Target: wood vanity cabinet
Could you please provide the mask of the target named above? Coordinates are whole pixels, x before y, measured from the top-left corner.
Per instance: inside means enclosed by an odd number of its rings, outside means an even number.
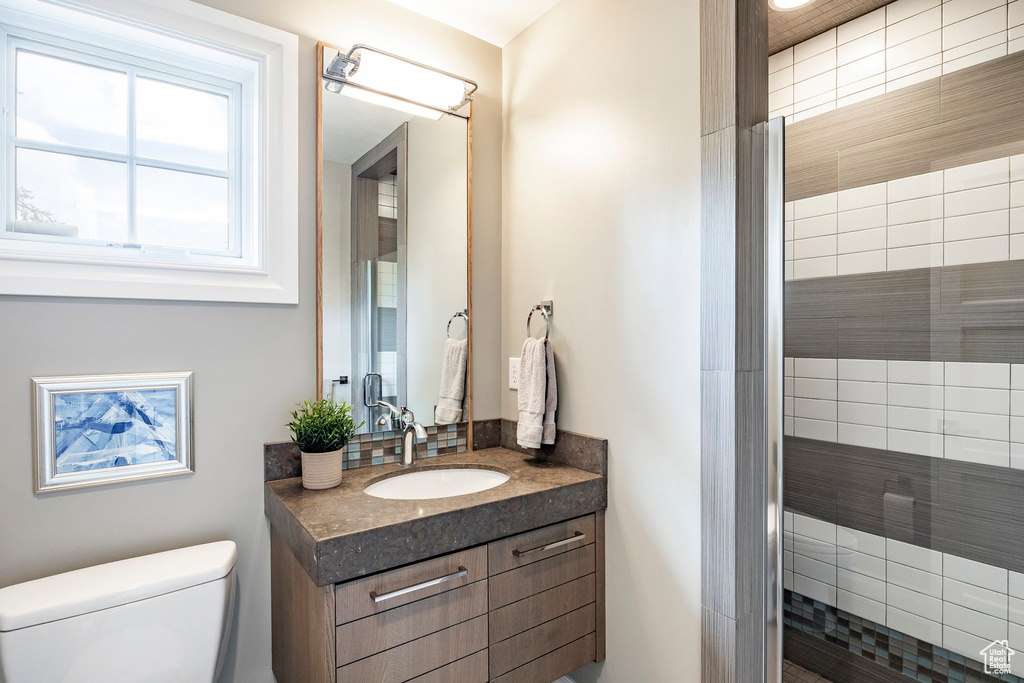
[[[586,663],[604,660],[604,572],[603,511],[332,586],[317,587],[273,529],[271,539],[272,571],[273,669],[279,683],[549,683]]]

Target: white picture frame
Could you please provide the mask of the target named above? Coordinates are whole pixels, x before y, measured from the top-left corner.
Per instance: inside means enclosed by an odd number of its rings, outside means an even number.
[[[35,475],[35,494],[48,492],[194,473],[192,406],[192,372],[174,372],[45,377],[32,377]]]

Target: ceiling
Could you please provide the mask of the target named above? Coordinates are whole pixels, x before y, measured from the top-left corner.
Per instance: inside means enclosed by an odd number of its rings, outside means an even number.
[[[848,21],[868,13],[893,1],[894,0],[818,0],[795,10],[779,11],[769,8],[769,54],[774,54]]]
[[[523,30],[533,23],[561,0],[388,0],[393,3],[482,39],[502,48]]]

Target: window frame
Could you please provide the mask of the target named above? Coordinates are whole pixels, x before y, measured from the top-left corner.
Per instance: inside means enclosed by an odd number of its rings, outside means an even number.
[[[0,55],[5,117],[0,175],[3,222],[0,231],[0,294],[290,303],[298,302],[297,187],[297,36],[185,0],[82,0],[70,8],[36,0],[0,0]],[[128,73],[130,82],[139,76],[229,96],[232,147],[226,174],[208,168],[140,158],[133,147],[134,129],[129,132],[129,153],[124,155],[15,138],[15,52],[20,49]],[[15,148],[40,150],[129,163],[130,201],[134,203],[135,170],[139,165],[225,178],[234,173],[229,204],[236,255],[230,251],[155,247],[116,249],[105,245],[10,231],[10,222],[16,217]],[[129,219],[134,226],[135,206],[129,204]],[[188,261],[177,258],[187,251],[191,254]],[[135,106],[133,89],[128,107]]]

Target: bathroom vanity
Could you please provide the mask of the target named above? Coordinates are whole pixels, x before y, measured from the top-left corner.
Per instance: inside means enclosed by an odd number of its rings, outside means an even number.
[[[548,683],[591,661],[604,660],[604,539],[605,477],[564,464],[537,461],[519,452],[495,448],[419,461],[413,469],[480,466],[509,473],[509,481],[494,488],[462,496],[422,500],[375,499],[363,491],[370,484],[408,470],[397,464],[348,470],[340,487],[326,491],[305,491],[297,478],[267,483],[264,504],[271,523],[273,669],[279,683],[335,682],[502,683]]]

